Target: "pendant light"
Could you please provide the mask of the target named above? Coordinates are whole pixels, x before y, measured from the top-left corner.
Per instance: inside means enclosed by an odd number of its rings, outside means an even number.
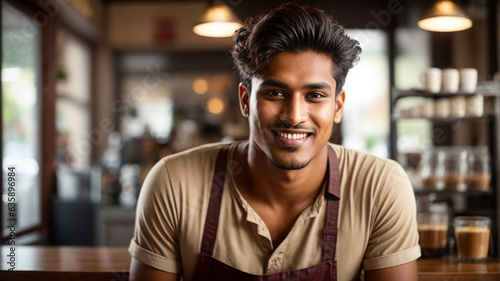
[[[471,19],[467,16],[464,10],[452,1],[444,0],[446,1],[436,1],[432,7],[425,13],[423,17],[418,23],[419,27],[425,30],[440,32],[448,32],[459,31],[467,29],[471,27],[472,23]]]
[[[206,11],[200,20],[198,24],[193,27],[193,32],[201,36],[210,37],[229,37],[233,35],[236,30],[242,26],[241,22],[228,6],[219,1],[215,1]]]

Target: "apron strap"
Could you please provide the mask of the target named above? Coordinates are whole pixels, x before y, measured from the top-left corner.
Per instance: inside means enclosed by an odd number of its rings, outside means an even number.
[[[324,239],[323,252],[323,261],[334,260],[336,255],[336,249],[338,229],[338,218],[340,194],[340,182],[338,160],[332,148],[328,144],[328,163],[327,174],[328,184],[325,195],[326,199],[327,209],[325,225],[323,232]]]
[[[212,255],[218,226],[220,208],[222,196],[226,175],[226,169],[228,153],[230,145],[222,147],[217,156],[212,183],[209,204],[205,223],[204,232],[201,249],[201,252],[210,256]]]

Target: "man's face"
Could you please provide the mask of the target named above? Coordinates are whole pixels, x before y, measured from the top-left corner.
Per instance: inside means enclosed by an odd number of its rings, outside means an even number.
[[[298,53],[284,52],[275,56],[264,73],[258,77],[252,79],[250,95],[242,85],[239,90],[242,113],[249,117],[250,131],[250,144],[255,146],[258,152],[262,151],[274,165],[282,169],[301,169],[309,164],[325,146],[330,137],[334,122],[338,123],[341,119],[345,95],[342,91],[336,99],[335,94],[336,82],[332,75],[333,63],[329,57],[312,51]]]

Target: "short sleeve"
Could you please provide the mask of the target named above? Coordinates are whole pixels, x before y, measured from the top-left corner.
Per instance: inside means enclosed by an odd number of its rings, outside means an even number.
[[[180,273],[182,269],[178,239],[179,205],[176,201],[175,191],[172,185],[172,179],[169,175],[163,158],[151,169],[146,178],[141,189],[137,205],[134,235],[129,247],[129,251],[131,256],[145,264],[164,271],[174,273]]]
[[[391,161],[391,167],[386,175],[385,184],[381,187],[375,202],[373,220],[373,226],[365,254],[364,261],[364,270],[370,270],[384,268],[400,265],[417,259],[420,255],[420,248],[418,244],[418,232],[416,218],[416,203],[413,189],[407,175],[400,165]]]

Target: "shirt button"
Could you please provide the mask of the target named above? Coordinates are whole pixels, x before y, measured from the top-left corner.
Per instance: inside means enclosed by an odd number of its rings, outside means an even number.
[[[267,229],[267,227],[266,226],[262,226],[261,230],[262,228],[262,231],[266,231]]]
[[[273,260],[269,260],[267,271],[270,272],[272,271],[273,267]]]

